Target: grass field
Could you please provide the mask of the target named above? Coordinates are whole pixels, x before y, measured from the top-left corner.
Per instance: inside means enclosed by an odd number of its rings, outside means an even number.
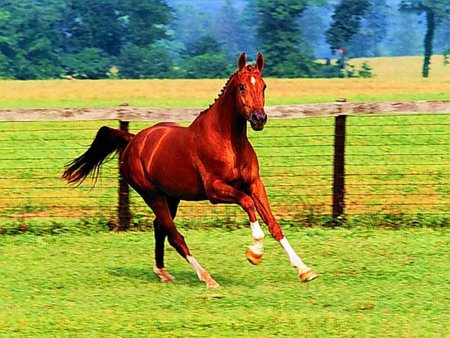
[[[115,233],[106,231],[116,217],[117,189],[117,159],[106,163],[103,177],[91,192],[89,184],[76,189],[66,186],[60,177],[64,164],[84,152],[101,124],[117,127],[117,121],[0,123],[0,337],[349,337],[449,337],[449,288],[450,142],[449,135],[450,115],[356,116],[348,118],[346,161],[348,222],[341,228],[310,227],[325,224],[330,212],[333,148],[333,118],[270,120],[262,133],[248,132],[260,159],[261,171],[276,217],[280,220],[292,245],[322,277],[309,284],[300,283],[279,246],[271,238],[266,240],[266,252],[262,266],[252,266],[245,261],[245,249],[252,242],[247,220],[239,208],[182,203],[177,221],[194,255],[223,287],[218,290],[207,290],[189,266],[170,247],[166,248],[167,268],[178,278],[174,284],[161,284],[151,271],[153,259],[153,234],[148,232]],[[206,107],[220,91],[225,80],[59,81],[0,81],[0,108],[43,107],[112,107],[124,102],[137,106],[178,107]],[[430,79],[419,78],[421,58],[370,59],[376,77],[372,79],[296,80],[268,79],[268,105],[328,101],[344,96],[353,101],[416,99],[450,99],[450,72],[434,57]],[[152,222],[152,215],[137,195],[132,193],[133,222],[138,229]],[[133,133],[145,127],[147,123],[130,123]]]
[[[0,108],[40,108],[73,107],[113,107],[125,103],[135,106],[156,107],[185,107],[198,108],[207,107],[218,94],[225,83],[223,78],[213,80],[98,80],[94,81],[78,80],[18,81],[0,81]],[[443,56],[433,56],[430,77],[426,79],[420,77],[422,57],[378,58],[368,59],[376,77],[367,79],[267,79],[267,105],[275,105],[301,103],[330,102],[343,97],[351,101],[386,101],[409,100],[429,100],[450,99],[450,67],[442,64]],[[356,59],[351,62],[358,66],[365,59]]]
[[[448,232],[425,229],[414,229],[395,231],[370,228],[346,230],[317,229],[288,230],[287,235],[306,261],[321,274],[320,278],[308,284],[300,283],[280,247],[271,239],[266,240],[266,253],[262,265],[252,266],[245,261],[244,252],[251,239],[249,230],[227,231],[183,231],[194,254],[222,286],[219,290],[207,290],[188,265],[171,248],[166,252],[168,268],[178,279],[172,284],[161,284],[151,271],[153,255],[153,236],[147,233],[107,233],[90,236],[37,236],[0,237],[0,337],[7,337],[236,337],[341,337],[345,336],[368,337],[444,337],[449,335],[449,292],[448,283],[449,239]]]

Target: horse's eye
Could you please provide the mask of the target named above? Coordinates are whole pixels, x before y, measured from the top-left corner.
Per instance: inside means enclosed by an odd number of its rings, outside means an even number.
[[[245,89],[244,85],[240,84],[239,87],[239,89],[242,93]]]
[[[264,84],[263,91],[265,91],[267,87],[266,84],[265,86]]]

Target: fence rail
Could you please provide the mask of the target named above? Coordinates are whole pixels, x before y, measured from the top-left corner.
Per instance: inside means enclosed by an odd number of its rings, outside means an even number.
[[[304,220],[313,215],[329,215],[335,218],[371,213],[382,214],[397,213],[401,214],[450,215],[450,101],[405,101],[358,103],[340,102],[324,104],[266,107],[271,120],[264,132],[248,134],[261,162],[261,175],[266,184],[275,215],[288,220]],[[23,222],[32,219],[75,219],[98,216],[112,220],[125,228],[145,218],[149,211],[139,197],[119,177],[117,161],[106,163],[101,180],[92,192],[88,184],[77,189],[67,186],[60,178],[64,165],[87,149],[100,125],[104,124],[135,132],[149,125],[148,121],[189,121],[200,111],[193,109],[178,110],[123,107],[112,109],[68,109],[46,110],[36,109],[0,110],[0,220],[7,223],[16,220]],[[196,204],[187,203],[180,208],[179,218],[186,220],[195,216],[219,218],[233,218],[244,214],[235,206],[211,206],[204,202]],[[318,117],[313,119],[297,117]]]
[[[15,121],[19,122],[34,121],[85,121],[100,120],[139,121],[192,121],[202,109],[158,108],[131,107],[124,105],[116,108],[73,108],[51,109],[0,109],[0,121]],[[420,101],[376,102],[346,102],[342,99],[332,103],[268,106],[265,110],[271,118],[291,118],[347,115],[392,114],[421,114],[425,113],[446,114],[450,112],[450,100]]]

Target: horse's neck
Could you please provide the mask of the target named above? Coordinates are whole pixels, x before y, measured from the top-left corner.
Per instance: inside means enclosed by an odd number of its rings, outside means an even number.
[[[246,120],[237,112],[236,103],[232,88],[228,86],[220,97],[216,101],[201,117],[203,121],[202,125],[206,128],[207,133],[219,134],[224,140],[229,140],[233,143],[237,142],[239,143],[247,140],[247,131]]]

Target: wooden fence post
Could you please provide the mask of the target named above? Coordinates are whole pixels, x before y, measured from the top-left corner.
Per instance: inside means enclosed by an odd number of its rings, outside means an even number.
[[[333,207],[332,216],[334,220],[343,215],[345,210],[345,147],[346,125],[346,115],[339,115],[335,117],[334,151],[333,180]]]
[[[119,185],[118,208],[119,230],[129,230],[131,222],[131,217],[129,195],[129,188],[128,183],[124,180],[120,174],[120,168],[119,171]],[[120,130],[128,132],[129,128],[129,121],[120,121]],[[122,152],[123,151],[119,151],[119,169],[120,167],[120,163]]]

